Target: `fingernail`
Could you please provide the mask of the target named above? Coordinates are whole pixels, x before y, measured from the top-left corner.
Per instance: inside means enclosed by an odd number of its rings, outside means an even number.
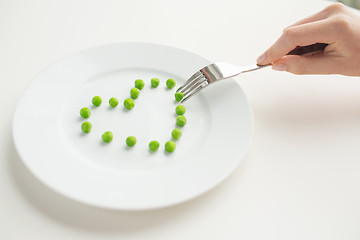
[[[272,65],[272,69],[279,71],[286,71],[287,66],[285,64],[281,63],[277,63],[277,64]]]
[[[257,58],[256,62],[257,60],[257,63],[261,63],[265,61],[266,58],[265,53],[261,55]]]

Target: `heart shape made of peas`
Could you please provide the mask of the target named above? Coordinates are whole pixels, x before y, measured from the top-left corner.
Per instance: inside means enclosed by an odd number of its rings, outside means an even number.
[[[141,90],[145,87],[145,82],[141,79],[136,79],[134,84],[134,88],[131,88],[130,93],[130,98],[126,98],[123,103],[123,107],[129,110],[133,109],[135,106],[135,100],[139,97]],[[165,151],[170,152],[174,152],[176,148],[176,144],[175,141],[180,139],[182,135],[182,131],[178,128],[175,128],[171,134],[173,140],[170,140],[165,143]],[[176,125],[180,127],[184,127],[187,121],[184,115],[187,109],[182,105],[178,105],[175,109],[176,114],[178,115],[176,119]],[[114,137],[112,131],[107,131],[102,134],[102,141],[106,143],[111,143]],[[90,121],[86,121],[81,124],[81,131],[87,134],[90,133],[92,129],[92,125]],[[87,119],[91,116],[91,112],[88,107],[84,107],[80,109],[80,116],[85,119]],[[149,144],[149,151],[156,152],[159,148],[160,144],[157,140],[152,140]],[[125,142],[128,147],[132,147],[136,145],[137,140],[135,136],[130,136],[126,138]],[[100,107],[102,103],[102,99],[100,96],[96,96],[92,98],[92,104],[96,107]],[[118,106],[119,102],[117,98],[113,97],[109,99],[109,103],[110,107],[115,108]],[[152,88],[157,88],[161,81],[157,78],[152,78],[150,82]],[[170,89],[174,88],[176,84],[175,80],[170,78],[166,82],[166,86]],[[178,103],[183,99],[183,94],[178,91],[175,95],[175,99]]]

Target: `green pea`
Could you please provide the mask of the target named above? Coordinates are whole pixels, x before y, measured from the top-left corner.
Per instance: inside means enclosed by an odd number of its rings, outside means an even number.
[[[135,104],[134,100],[130,98],[128,98],[124,100],[124,106],[125,108],[130,109],[134,108]]]
[[[114,97],[113,97],[109,99],[109,105],[113,108],[115,108],[118,104],[118,99]]]
[[[85,133],[89,133],[90,132],[92,128],[92,124],[90,122],[86,121],[87,122],[83,122],[81,126],[81,130]]]
[[[185,126],[185,125],[187,121],[185,117],[186,116],[181,116],[183,115],[179,116],[178,116],[176,120],[176,125],[181,127]]]
[[[180,129],[176,128],[172,131],[172,137],[176,140],[180,139],[180,138],[182,135],[182,131]]]
[[[184,95],[182,92],[176,92],[175,95],[175,100],[179,102],[183,99]]]
[[[85,118],[89,118],[91,114],[90,109],[87,107],[85,107],[81,109],[80,112],[81,117]]]
[[[127,146],[132,147],[136,144],[137,140],[134,136],[129,136],[128,138],[127,136],[126,142]]]
[[[183,115],[186,111],[186,110],[185,106],[181,105],[178,105],[175,110],[176,114],[181,115]]]
[[[113,133],[109,131],[105,132],[102,136],[102,139],[103,141],[108,143],[112,141],[113,139]]]
[[[165,145],[165,150],[168,152],[174,152],[176,147],[176,146],[175,142],[171,141],[167,141]]]
[[[160,82],[161,81],[157,78],[152,78],[151,81],[151,86],[154,88],[158,87],[158,86]]]
[[[135,80],[135,88],[138,88],[139,90],[143,89],[143,88],[145,85],[144,81],[142,79],[139,79]]]
[[[154,152],[158,150],[159,146],[160,145],[158,141],[151,141],[149,144],[149,149]]]
[[[137,99],[139,97],[140,91],[138,88],[132,88],[130,91],[130,95],[132,99]]]
[[[96,96],[94,97],[93,97],[92,101],[93,105],[97,107],[101,105],[102,101],[101,97],[100,96]]]
[[[166,82],[167,87],[170,89],[174,88],[176,84],[176,81],[175,80],[170,78],[170,80],[169,78]]]

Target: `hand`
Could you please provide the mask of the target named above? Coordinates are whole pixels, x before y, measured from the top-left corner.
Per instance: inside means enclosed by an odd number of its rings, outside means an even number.
[[[269,48],[257,59],[257,63],[264,65],[273,62],[273,70],[286,71],[296,74],[339,74],[351,76],[360,76],[360,16],[353,12],[342,4],[336,3],[329,6],[323,10],[286,28],[276,42]],[[325,43],[330,44],[325,48],[324,52],[306,56],[285,55],[298,46],[307,46],[316,43]]]

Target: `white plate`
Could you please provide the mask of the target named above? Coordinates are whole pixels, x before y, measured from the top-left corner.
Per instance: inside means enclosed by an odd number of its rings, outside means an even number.
[[[174,91],[194,72],[211,62],[190,52],[167,46],[141,43],[120,43],[90,48],[68,56],[52,65],[39,75],[26,90],[17,105],[13,123],[13,134],[16,147],[26,166],[44,183],[56,191],[68,197],[84,203],[107,208],[129,210],[153,209],[176,204],[193,198],[209,190],[225,179],[238,166],[249,147],[253,128],[251,110],[244,94],[234,80],[227,80],[206,89],[185,104],[188,123],[183,129],[183,137],[177,141],[176,152],[169,154],[164,151],[164,143],[171,138],[171,132],[175,127],[175,110]],[[144,79],[146,85],[136,102],[135,108],[126,112],[122,104],[137,78]],[[79,115],[79,110],[87,105],[93,113],[88,120],[94,125],[90,134],[83,134],[79,128],[83,120]],[[110,144],[101,143],[101,134],[108,130],[114,132],[114,139]],[[138,141],[134,148],[125,148],[125,138],[131,135],[136,136]],[[154,139],[160,142],[159,152],[149,153],[148,142]],[[103,102],[99,108],[91,107],[91,98],[96,95],[102,96]],[[118,97],[120,106],[111,110],[107,102],[110,97]],[[165,81],[169,78],[175,78],[178,86],[171,90],[165,88]],[[151,77],[158,77],[160,81],[159,88],[150,88]]]

